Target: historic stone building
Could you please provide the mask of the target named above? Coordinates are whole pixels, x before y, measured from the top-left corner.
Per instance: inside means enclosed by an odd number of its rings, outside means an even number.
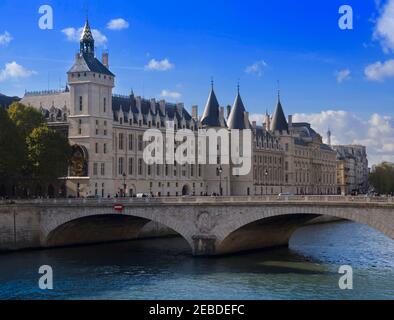
[[[353,194],[364,194],[368,192],[369,188],[369,173],[367,153],[365,146],[357,145],[337,145],[332,148],[337,151],[337,177],[338,193],[346,195]]]
[[[259,195],[285,193],[304,194],[336,194],[336,152],[322,142],[321,136],[313,130],[309,123],[293,123],[291,116],[286,120],[279,97],[274,116],[266,115],[265,123],[260,125],[249,120],[249,115],[242,101],[239,89],[233,106],[226,111],[220,106],[215,94],[213,84],[202,117],[198,113],[198,108],[194,106],[191,114],[180,104],[172,104],[164,101],[148,100],[134,95],[120,96],[112,94],[115,83],[115,75],[110,71],[108,54],[104,53],[100,62],[95,55],[94,40],[87,20],[80,42],[80,53],[76,55],[74,64],[68,73],[68,87],[62,92],[27,93],[21,102],[41,110],[51,126],[67,135],[74,151],[68,176],[62,178],[63,188],[69,196],[134,196],[141,193],[150,193],[157,196],[206,195]],[[243,161],[250,161],[251,169],[248,175],[233,175],[233,164],[221,163],[222,156],[230,151],[222,146],[222,138],[217,141],[218,160],[216,164],[149,164],[144,161],[143,152],[148,143],[143,141],[144,132],[148,129],[158,129],[164,133],[169,126],[174,130],[188,129],[196,135],[202,128],[224,132],[224,138],[231,140],[230,130],[239,130],[244,135],[248,128],[252,133],[251,158]],[[167,140],[163,142],[163,149],[174,148],[181,143]],[[200,153],[201,144],[196,144],[194,158]]]

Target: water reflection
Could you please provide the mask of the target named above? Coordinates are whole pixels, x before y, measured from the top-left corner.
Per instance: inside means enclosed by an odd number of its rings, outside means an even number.
[[[336,299],[394,299],[394,241],[366,227],[353,223],[339,223],[308,227],[298,231],[293,237],[289,248],[285,248],[217,258],[191,258],[189,245],[182,239],[178,238],[140,241],[74,248],[14,253],[0,256],[0,299],[16,298],[21,299],[317,299],[321,298]],[[344,264],[351,264],[355,270],[355,290],[345,292],[338,289],[338,267]],[[52,265],[54,272],[54,291],[44,293],[37,288],[38,270],[41,265]]]

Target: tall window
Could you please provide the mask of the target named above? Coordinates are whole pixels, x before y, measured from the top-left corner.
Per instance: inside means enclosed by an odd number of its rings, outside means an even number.
[[[79,98],[79,107],[80,111],[83,111],[83,98],[81,95]]]
[[[143,173],[143,159],[139,159],[138,162],[138,175],[142,175]]]
[[[138,151],[143,151],[143,137],[144,136],[140,135],[138,137]]]
[[[105,163],[102,163],[101,166],[101,175],[104,176],[105,176]]]
[[[133,169],[134,165],[134,163],[133,158],[129,158],[128,169],[128,171],[129,175],[133,175],[134,173]]]
[[[119,159],[119,164],[118,169],[119,169],[118,171],[119,175],[123,175],[124,171],[124,159],[125,158],[121,157]]]
[[[129,134],[129,150],[132,151],[133,149],[133,138],[134,138],[133,134]]]
[[[93,168],[93,175],[96,176],[98,175],[98,164],[96,163],[94,163]]]
[[[106,154],[107,152],[107,144],[104,144],[103,147],[103,153]]]
[[[124,135],[125,134],[121,133],[119,135],[119,150],[123,150],[124,148]]]
[[[106,99],[104,96],[103,103],[103,110],[105,114],[106,112]]]
[[[97,143],[95,143],[95,153],[98,154],[99,152],[99,144]]]

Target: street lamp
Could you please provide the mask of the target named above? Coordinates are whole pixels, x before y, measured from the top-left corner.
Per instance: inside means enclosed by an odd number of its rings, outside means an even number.
[[[123,176],[123,196],[125,199],[126,195],[126,186],[127,188],[126,183],[126,173],[123,173],[122,178]]]
[[[266,190],[266,195],[268,195],[268,173],[269,175],[268,170],[267,168],[265,171],[265,176]]]
[[[222,193],[222,176],[223,170],[222,166],[219,166],[217,169],[218,172],[220,177],[220,187],[219,185],[220,191],[220,196],[224,195]]]

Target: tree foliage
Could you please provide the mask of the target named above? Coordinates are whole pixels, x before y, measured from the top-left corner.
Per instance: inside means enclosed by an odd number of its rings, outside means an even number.
[[[31,167],[31,173],[35,179],[39,180],[42,182],[47,183],[55,180],[61,176],[66,176],[71,154],[71,148],[67,139],[60,134],[46,126],[42,126],[34,129],[27,138],[28,156],[29,163]]]
[[[48,127],[45,120],[39,111],[15,101],[7,111],[0,109],[0,178],[1,182],[10,182],[24,189],[26,189],[37,183],[52,183],[56,182],[58,178],[66,175],[71,155],[71,148],[66,137]]]
[[[22,136],[18,130],[15,124],[9,117],[7,112],[2,108],[0,108],[0,180],[5,181],[9,180],[12,177],[17,177],[21,174],[25,159],[26,151],[24,140]]]
[[[394,163],[384,162],[382,164],[378,165],[375,169],[370,175],[370,183],[375,189],[377,193],[384,194],[390,194],[394,193]]]
[[[25,140],[34,129],[42,126],[46,123],[44,118],[41,113],[32,107],[28,107],[19,102],[15,102],[9,106],[8,113],[10,118],[14,123],[17,127],[19,131],[23,136]]]

